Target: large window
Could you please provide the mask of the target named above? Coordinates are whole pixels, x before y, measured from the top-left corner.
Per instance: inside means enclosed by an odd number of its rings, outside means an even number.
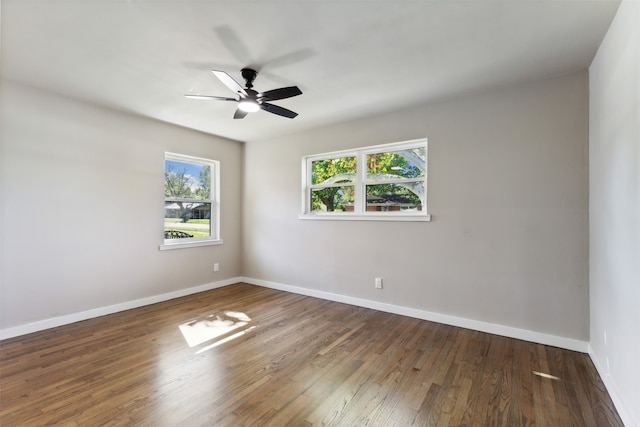
[[[222,243],[219,234],[219,162],[211,160],[171,153],[165,153],[164,182],[164,243],[160,249],[197,246]]]
[[[303,212],[300,219],[367,219],[390,220],[428,220],[426,193],[427,167],[427,139],[382,145],[353,150],[314,155],[303,158]]]

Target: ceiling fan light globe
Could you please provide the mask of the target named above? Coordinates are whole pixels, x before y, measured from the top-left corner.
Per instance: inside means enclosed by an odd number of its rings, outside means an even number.
[[[257,102],[248,100],[244,100],[239,102],[238,107],[241,110],[245,112],[250,113],[258,111],[260,108],[259,104]]]

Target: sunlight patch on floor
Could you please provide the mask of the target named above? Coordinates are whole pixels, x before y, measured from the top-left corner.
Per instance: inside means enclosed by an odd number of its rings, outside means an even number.
[[[224,313],[218,314],[211,314],[201,318],[195,319],[178,326],[190,348],[225,335],[239,328],[247,326],[251,320],[245,313],[233,311],[225,311]]]
[[[535,371],[532,371],[533,374],[544,378],[555,380],[562,380],[559,377],[544,373]]]
[[[251,326],[251,327],[219,340],[209,345],[204,347],[196,352],[196,354],[199,354],[212,349],[216,347],[239,337],[245,334],[249,331],[257,327],[255,326]]]

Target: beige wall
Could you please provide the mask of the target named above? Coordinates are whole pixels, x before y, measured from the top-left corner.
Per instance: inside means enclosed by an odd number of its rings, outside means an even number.
[[[206,284],[241,274],[240,247],[241,226],[239,216],[242,173],[242,144],[128,114],[113,112],[3,81],[0,88],[1,152],[1,288],[0,323],[3,329]],[[162,239],[164,151],[168,151],[221,160],[222,198],[222,237],[225,243],[220,246],[159,251]],[[220,262],[220,272],[213,273],[213,262]]]
[[[590,272],[591,354],[627,426],[640,426],[640,165],[640,25],[640,2],[623,1],[613,22],[590,68]]]
[[[337,125],[284,138],[248,143],[245,149],[244,234],[244,274],[251,278],[481,321],[584,341],[588,340],[588,192],[587,183],[588,83],[586,71],[580,73],[516,87],[503,88],[480,94]],[[429,138],[428,205],[434,221],[427,223],[407,223],[298,220],[301,202],[301,156],[362,146],[421,138]],[[384,290],[375,290],[373,285],[375,275],[384,277]]]

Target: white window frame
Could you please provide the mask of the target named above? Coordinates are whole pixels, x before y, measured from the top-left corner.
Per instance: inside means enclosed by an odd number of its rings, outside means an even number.
[[[174,239],[164,239],[159,248],[161,250],[166,250],[215,245],[219,245],[223,243],[220,232],[220,162],[215,160],[191,156],[177,153],[165,152],[163,164],[163,173],[165,170],[165,165],[167,160],[177,161],[210,167],[210,198],[197,201],[211,204],[210,232],[210,236],[206,237],[201,237]],[[165,197],[163,197],[163,231],[164,229],[164,207]]]
[[[430,221],[431,217],[427,209],[428,157],[428,143],[427,138],[365,147],[306,156],[302,158],[302,200],[301,213],[298,218],[304,220],[316,220],[405,221]],[[403,150],[418,147],[424,147],[426,155],[425,161],[424,186],[424,204],[421,211],[395,212],[374,212],[366,211],[366,158],[368,154]],[[311,189],[320,187],[312,185],[312,162],[323,160],[356,156],[356,179],[354,183],[335,184],[338,186],[354,186],[354,212],[311,212]],[[396,183],[390,180],[389,183]]]

